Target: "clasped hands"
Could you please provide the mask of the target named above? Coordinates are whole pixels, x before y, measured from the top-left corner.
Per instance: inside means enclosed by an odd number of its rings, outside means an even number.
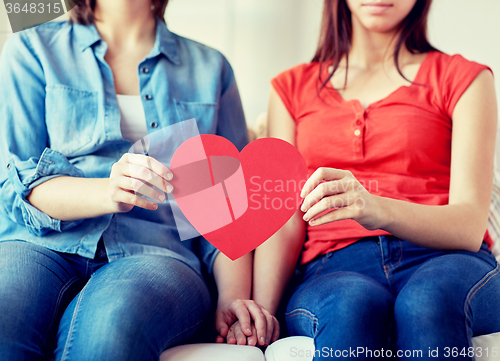
[[[220,301],[215,314],[215,325],[218,335],[216,338],[216,343],[222,343],[225,341],[229,344],[233,344],[266,347],[279,338],[280,327],[276,318],[266,309],[252,300],[248,300],[236,299],[237,300]]]

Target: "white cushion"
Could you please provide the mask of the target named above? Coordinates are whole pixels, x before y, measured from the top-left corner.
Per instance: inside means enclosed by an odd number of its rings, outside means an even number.
[[[309,337],[299,336],[294,336],[281,339],[273,343],[266,349],[265,354],[266,361],[286,361],[290,360],[297,361],[311,361],[313,358],[315,348],[313,339]]]
[[[476,361],[496,361],[500,360],[500,332],[479,336],[473,338],[473,344],[476,349]],[[481,357],[479,357],[478,349],[482,351]]]
[[[165,351],[160,355],[160,361],[234,361],[265,361],[264,355],[259,348],[252,346],[248,346],[221,344],[197,344],[176,346]]]
[[[265,356],[266,361],[312,361],[314,354],[314,343],[312,338],[300,336],[295,336],[282,339],[275,342],[266,349]],[[472,341],[474,346],[476,349],[476,361],[495,361],[500,360],[500,332],[492,334],[474,337]],[[479,357],[478,347],[482,352],[482,356]]]

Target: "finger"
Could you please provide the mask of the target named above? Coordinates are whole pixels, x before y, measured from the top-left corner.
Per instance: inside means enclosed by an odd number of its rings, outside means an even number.
[[[314,205],[319,202],[325,197],[332,194],[339,193],[335,191],[339,188],[337,188],[334,183],[330,182],[324,182],[315,187],[304,199],[301,207],[301,211],[306,212]]]
[[[234,334],[236,338],[238,346],[239,345],[246,345],[247,341],[247,337],[242,331],[240,326],[236,324],[234,327]]]
[[[266,346],[270,344],[273,334],[275,324],[274,323],[274,318],[267,310],[263,310],[263,312],[265,316],[267,321],[266,338],[265,340]]]
[[[346,175],[345,177],[339,180],[333,181],[324,182],[320,184],[309,193],[304,199],[301,208],[302,212],[307,212],[310,208],[327,196],[345,193],[356,189],[356,184],[360,185],[356,178]]]
[[[127,153],[127,162],[130,164],[135,164],[149,169],[161,177],[166,181],[173,179],[173,175],[171,171],[164,165],[153,157],[140,154]]]
[[[237,343],[237,339],[236,339],[234,331],[234,327],[230,327],[226,338],[228,344],[235,344]]]
[[[224,338],[226,338],[229,330],[229,326],[224,320],[224,314],[221,312],[216,312],[215,319],[215,327],[219,335],[223,337]]]
[[[273,321],[274,323],[273,333],[271,339],[271,344],[279,339],[280,331],[280,326],[278,320],[274,317]]]
[[[313,219],[308,222],[312,226],[317,226],[328,223],[340,220],[346,219],[350,219],[354,218],[357,212],[356,207],[357,207],[356,202],[350,206],[333,210],[326,214]]]
[[[242,331],[246,336],[250,336],[252,334],[251,331],[251,320],[249,310],[244,302],[239,302],[233,307],[233,311],[238,320],[240,324],[240,327]]]
[[[223,343],[224,341],[224,337],[220,336],[222,335],[217,335],[215,341],[215,343]]]
[[[252,325],[252,335],[248,337],[247,338],[247,343],[249,346],[253,346],[257,345],[257,333],[255,327],[255,325]]]
[[[348,174],[347,171],[339,169],[321,167],[316,170],[306,182],[302,189],[300,196],[304,198],[319,184],[323,181],[338,180],[344,178]]]
[[[134,192],[140,196],[147,197],[157,202],[162,202],[165,200],[165,196],[163,192],[158,191],[149,184],[142,181],[138,179],[132,178],[125,176],[117,178],[117,185],[122,189]]]
[[[140,165],[129,163],[127,167],[123,167],[123,174],[129,177],[137,179],[150,184],[167,193],[171,193],[173,190],[173,186],[148,168]]]
[[[261,307],[254,303],[248,304],[248,310],[249,310],[255,325],[255,328],[257,332],[258,343],[262,346],[266,344],[266,337],[267,321]]]
[[[354,192],[349,192],[331,196],[327,196],[322,199],[316,203],[304,214],[303,219],[306,221],[308,221],[316,216],[329,209],[340,208],[349,206],[355,202],[356,198]]]
[[[159,207],[156,203],[149,201],[133,193],[120,189],[118,189],[114,194],[112,198],[114,202],[127,204],[131,205],[150,210],[155,210]]]

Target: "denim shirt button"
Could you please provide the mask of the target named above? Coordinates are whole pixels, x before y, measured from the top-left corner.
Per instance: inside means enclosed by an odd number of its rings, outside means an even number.
[[[10,169],[11,167],[11,163],[8,163],[6,166],[7,169]]]
[[[150,124],[151,128],[157,128],[158,125],[157,122],[153,122]]]
[[[147,100],[151,100],[152,98],[153,97],[149,94],[148,94],[144,96],[144,99]]]
[[[149,68],[145,67],[141,69],[142,73],[147,73],[145,74],[149,73]]]

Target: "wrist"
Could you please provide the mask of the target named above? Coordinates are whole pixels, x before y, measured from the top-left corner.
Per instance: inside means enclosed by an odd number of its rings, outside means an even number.
[[[394,221],[394,214],[393,209],[392,200],[385,197],[377,196],[379,215],[379,224],[378,229],[386,230],[390,228]]]
[[[264,294],[260,294],[257,292],[253,296],[253,298],[254,302],[258,304],[264,308],[268,311],[274,316],[276,313],[281,299],[274,295]]]
[[[117,212],[116,203],[112,201],[111,194],[111,183],[109,178],[104,178],[99,180],[100,197],[100,201],[99,205],[103,214],[113,214]]]
[[[244,294],[230,293],[226,294],[219,294],[218,301],[218,306],[219,306],[233,302],[239,299],[242,300],[246,300],[250,299],[250,297]]]
[[[256,300],[254,301],[265,309],[273,316],[275,316],[277,312],[278,306],[278,304],[271,302],[259,302]]]

